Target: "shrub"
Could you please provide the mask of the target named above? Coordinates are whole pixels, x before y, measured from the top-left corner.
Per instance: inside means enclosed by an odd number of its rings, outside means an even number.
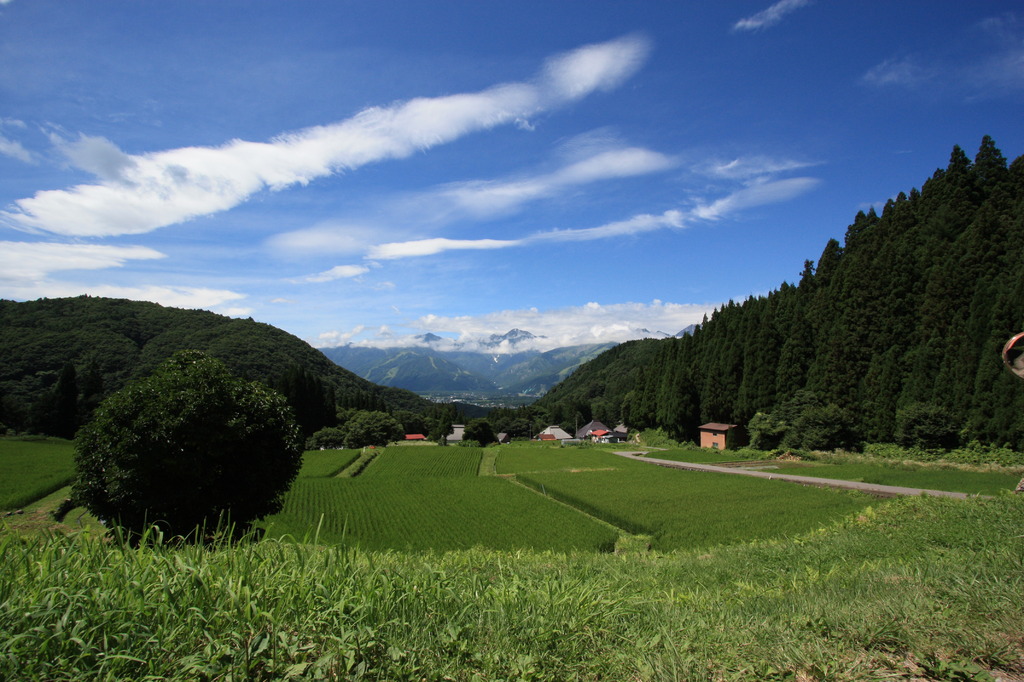
[[[228,520],[241,532],[254,521],[281,509],[283,496],[298,473],[302,459],[302,444],[298,427],[284,397],[258,382],[246,382],[233,376],[221,362],[196,351],[180,351],[148,377],[129,384],[100,404],[92,421],[78,432],[75,459],[78,475],[73,490],[74,499],[99,518],[135,538],[153,524],[174,535],[191,536],[199,525],[212,528]]]
[[[350,448],[358,448],[372,446],[385,446],[390,442],[402,439],[405,435],[401,425],[395,418],[384,412],[374,411],[359,411],[344,424],[344,446]]]
[[[475,441],[482,444],[488,444],[496,441],[497,439],[489,422],[485,419],[480,418],[470,421],[466,426],[464,432],[464,439]]]
[[[307,439],[305,446],[307,450],[336,449],[344,448],[345,442],[345,433],[342,429],[335,427],[325,427],[315,433]]]
[[[915,403],[897,411],[896,418],[895,440],[900,446],[909,447],[953,449],[959,444],[959,429],[954,423],[952,414],[942,406],[920,403]]]

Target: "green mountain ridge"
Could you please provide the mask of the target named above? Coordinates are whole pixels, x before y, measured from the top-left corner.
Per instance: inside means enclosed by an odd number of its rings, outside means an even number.
[[[55,386],[65,366],[70,363],[81,377],[87,375],[102,384],[101,394],[110,394],[131,379],[145,375],[178,350],[197,349],[223,361],[237,376],[272,384],[292,368],[300,367],[334,391],[339,403],[381,403],[395,409],[423,410],[429,403],[407,391],[375,385],[336,365],[311,345],[278,328],[249,319],[231,318],[206,311],[177,309],[146,302],[83,296],[19,302],[0,299],[0,395],[3,399],[0,423],[20,429],[26,427],[31,406]]]

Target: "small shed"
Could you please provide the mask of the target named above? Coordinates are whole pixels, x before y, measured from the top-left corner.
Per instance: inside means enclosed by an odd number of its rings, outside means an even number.
[[[699,427],[700,437],[700,447],[724,450],[737,445],[738,441],[741,436],[740,427],[734,424],[714,423],[708,423]]]
[[[511,442],[511,436],[505,432],[497,434],[497,442],[500,444],[506,444]]]

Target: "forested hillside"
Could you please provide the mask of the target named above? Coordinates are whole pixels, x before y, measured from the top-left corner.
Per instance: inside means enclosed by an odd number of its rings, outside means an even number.
[[[250,380],[261,380],[283,391],[296,407],[301,421],[314,418],[306,414],[326,409],[333,420],[334,406],[367,409],[425,409],[429,403],[406,391],[374,385],[339,367],[307,343],[283,330],[248,319],[235,319],[204,311],[169,308],[152,303],[84,296],[23,302],[0,301],[0,425],[66,436],[103,397],[123,386],[128,380],[145,375],[179,349],[197,349],[225,362],[234,374]]]
[[[659,427],[678,437],[695,438],[697,425],[709,421],[745,424],[769,446],[799,429],[830,445],[901,440],[924,423],[934,437],[1024,448],[1024,383],[1002,368],[999,348],[1013,334],[1024,329],[1024,156],[1009,165],[987,135],[973,161],[955,146],[947,168],[938,170],[920,187],[889,201],[881,214],[858,212],[842,243],[830,239],[817,262],[807,261],[797,284],[784,283],[769,295],[726,304],[688,337],[626,343],[587,363],[535,405],[555,423],[595,417],[609,423],[622,419],[632,428]]]

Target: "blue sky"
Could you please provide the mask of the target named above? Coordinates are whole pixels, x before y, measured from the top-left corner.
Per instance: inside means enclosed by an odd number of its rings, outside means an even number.
[[[959,143],[972,157],[985,133],[1012,159],[1024,152],[1024,6],[1007,1],[737,0],[729,2],[479,1],[183,1],[179,2],[0,0],[0,297],[18,300],[85,294],[123,297],[258,319],[322,346],[346,343],[395,344],[425,332],[466,340],[519,327],[545,337],[550,346],[637,338],[643,329],[675,333],[728,300],[765,293],[798,278],[805,259],[817,259],[829,237],[841,240],[855,213],[922,184]]]

